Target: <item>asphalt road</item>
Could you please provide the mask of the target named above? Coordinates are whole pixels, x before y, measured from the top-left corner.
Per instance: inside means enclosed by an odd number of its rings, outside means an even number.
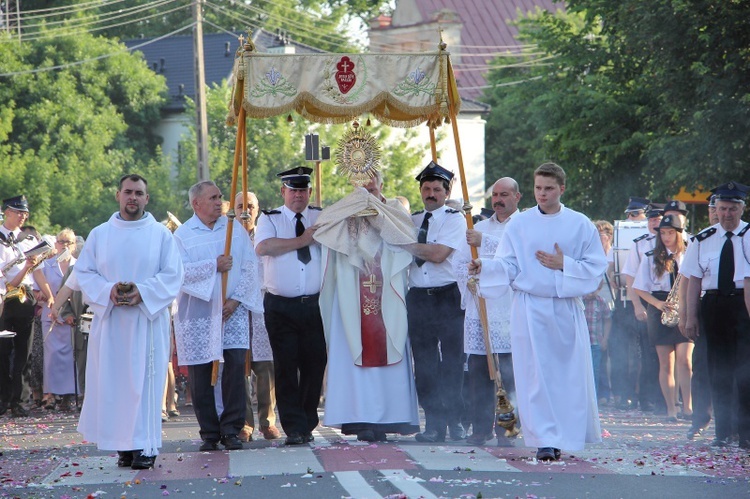
[[[522,438],[512,441],[510,446],[498,446],[495,440],[482,447],[470,446],[463,441],[421,445],[411,437],[390,437],[387,443],[367,444],[330,428],[319,426],[313,444],[297,447],[285,447],[282,440],[266,441],[257,433],[243,451],[198,452],[198,428],[189,407],[181,407],[182,415],[164,424],[164,445],[153,470],[141,471],[117,468],[115,453],[97,450],[76,432],[77,415],[35,410],[30,418],[0,417],[0,497],[41,498],[153,498],[169,496],[190,497],[333,498],[449,498],[540,497],[573,498],[701,498],[750,496],[750,456],[735,445],[726,449],[711,449],[712,427],[700,440],[686,440],[687,423],[666,424],[663,416],[601,407],[603,442],[574,453],[563,451],[562,460],[548,465],[535,461],[535,449],[524,447]]]

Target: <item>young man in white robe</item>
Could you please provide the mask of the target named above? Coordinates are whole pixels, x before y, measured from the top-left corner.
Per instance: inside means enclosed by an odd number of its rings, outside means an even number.
[[[189,188],[189,200],[195,214],[177,229],[174,234],[185,269],[185,279],[178,298],[175,320],[175,338],[179,364],[188,366],[191,393],[202,442],[200,451],[215,451],[220,441],[226,450],[239,450],[244,447],[238,436],[245,424],[246,410],[245,373],[246,353],[249,347],[249,311],[262,312],[257,260],[249,237],[239,222],[222,215],[222,193],[212,181],[202,181]],[[221,394],[223,410],[218,414],[212,381],[213,361],[224,360],[221,378]],[[224,255],[229,223],[233,224],[230,255]],[[222,275],[227,272],[226,294],[223,296]]]
[[[127,175],[122,178],[116,196],[121,208],[107,222],[93,229],[73,271],[79,287],[94,314],[88,347],[86,395],[77,429],[86,440],[97,443],[99,450],[118,450],[118,466],[139,469],[152,468],[162,442],[161,425],[161,402],[163,398],[169,351],[170,318],[168,307],[177,295],[183,278],[183,270],[176,244],[169,230],[144,211],[149,199],[146,180],[138,175]]]
[[[537,206],[519,214],[506,230],[494,259],[476,259],[469,266],[470,273],[478,274],[480,294],[486,298],[497,298],[512,289],[511,332],[514,368],[519,412],[527,445],[537,447],[537,459],[546,461],[560,459],[561,449],[582,450],[585,444],[602,441],[594,382],[589,336],[581,297],[596,290],[607,267],[606,259],[596,228],[587,217],[562,205],[559,199],[565,190],[565,171],[555,163],[545,163],[536,169],[534,175],[534,190]]]
[[[382,201],[379,187],[373,192],[361,187],[323,211],[317,221],[319,227],[313,236],[321,245],[324,274],[320,298],[320,307],[328,351],[328,365],[324,425],[341,428],[343,434],[355,434],[360,441],[385,441],[387,433],[412,434],[419,431],[418,405],[410,352],[407,340],[408,326],[405,302],[408,279],[407,273],[413,257],[401,247],[416,243],[416,234],[409,215],[398,200]],[[378,176],[371,184],[382,182]]]

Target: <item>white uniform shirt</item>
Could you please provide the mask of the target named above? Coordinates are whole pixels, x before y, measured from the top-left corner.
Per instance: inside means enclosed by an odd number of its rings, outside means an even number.
[[[321,250],[319,244],[314,243],[309,246],[311,259],[306,265],[299,261],[296,250],[277,256],[263,256],[264,289],[272,294],[285,297],[295,297],[315,294],[320,292],[322,279],[321,264]],[[255,233],[255,247],[267,239],[276,238],[288,239],[296,237],[296,222],[295,213],[283,206],[269,212],[263,212],[258,221]],[[308,207],[302,212],[302,223],[307,228],[314,225],[320,213],[319,210]]]
[[[16,242],[18,249],[25,252],[37,245],[38,243],[34,237],[30,236],[25,237],[22,241],[18,240],[23,237],[19,228],[13,231],[8,230],[4,225],[0,225],[0,232],[8,241],[8,235],[12,232]],[[4,244],[0,244],[0,268],[4,268],[5,265],[16,259],[17,255],[13,248]],[[9,268],[6,272],[5,279],[0,279],[0,291],[5,292],[5,285],[7,281],[11,281],[22,270],[25,263],[25,259],[16,265]],[[33,286],[34,282],[30,271],[19,284]]]
[[[653,255],[646,255],[642,260],[640,264],[633,284],[633,288],[650,293],[660,291],[669,292],[673,286],[670,280],[670,272],[665,272],[659,277],[656,276],[655,272]],[[683,251],[676,259],[679,273],[681,268],[685,253]]]
[[[432,216],[429,220],[426,244],[442,244],[455,250],[459,248],[464,240],[467,227],[465,217],[458,212],[445,206],[445,205],[431,212]],[[427,261],[420,267],[413,261],[410,267],[409,278],[409,287],[419,287],[424,288],[444,286],[456,282],[456,279],[451,262],[453,254],[438,264]],[[426,211],[418,211],[411,216],[413,222],[417,228],[421,227]]]
[[[720,224],[716,224],[696,235],[691,247],[686,255],[681,273],[689,277],[702,278],[702,291],[718,289],[718,282],[719,262],[721,251],[726,240],[726,232]],[[750,229],[740,238],[738,233],[742,231],[748,224],[741,220],[739,226],[731,232],[736,234],[732,237],[735,267],[734,281],[737,289],[742,289],[744,285],[744,277],[750,277],[750,264],[747,259],[750,254]]]
[[[641,239],[637,238],[629,253],[625,264],[621,271],[622,274],[635,278],[638,272],[638,269],[641,263],[644,259],[646,253],[654,249],[656,238],[655,234],[649,233],[646,238]]]

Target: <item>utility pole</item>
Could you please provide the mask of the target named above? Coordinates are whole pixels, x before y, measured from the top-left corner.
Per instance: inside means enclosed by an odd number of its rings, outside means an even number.
[[[209,180],[208,149],[207,110],[206,102],[205,79],[205,73],[203,52],[202,9],[203,0],[193,0],[195,26],[193,30],[194,51],[195,89],[196,115],[197,171],[197,177],[198,181]]]

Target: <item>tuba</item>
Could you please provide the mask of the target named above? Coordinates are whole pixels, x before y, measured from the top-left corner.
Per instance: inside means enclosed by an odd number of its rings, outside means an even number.
[[[661,318],[661,323],[668,327],[675,327],[679,322],[679,299],[678,288],[683,274],[678,274],[674,281],[673,285],[665,301],[666,306],[662,313]]]

